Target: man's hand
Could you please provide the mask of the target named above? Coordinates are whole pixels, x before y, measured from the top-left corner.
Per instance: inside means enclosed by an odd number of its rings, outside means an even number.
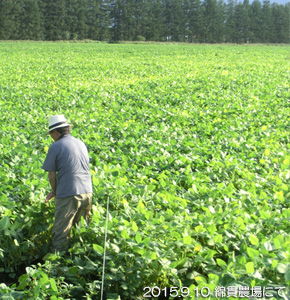
[[[55,197],[55,195],[53,191],[52,191],[50,192],[49,192],[46,198],[45,203],[46,203],[54,197]]]
[[[48,176],[49,182],[51,186],[52,190],[47,196],[45,202],[46,203],[51,199],[56,196],[54,191],[56,190],[56,172],[50,171],[49,170]]]

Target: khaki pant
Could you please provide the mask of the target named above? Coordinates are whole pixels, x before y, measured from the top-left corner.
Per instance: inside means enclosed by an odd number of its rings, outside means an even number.
[[[92,203],[92,194],[90,193],[88,194],[82,194],[74,196],[63,198],[55,198],[55,212],[54,216],[55,218],[52,235],[52,252],[59,251],[65,251],[69,248],[70,235],[71,227],[79,222],[82,216],[85,220],[88,225],[89,221]]]

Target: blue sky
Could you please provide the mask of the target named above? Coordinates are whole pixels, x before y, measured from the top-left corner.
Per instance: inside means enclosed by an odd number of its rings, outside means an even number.
[[[286,3],[290,3],[290,0],[269,0],[272,5],[273,3],[285,5]],[[239,2],[243,3],[244,0],[237,0],[237,2]],[[264,0],[259,0],[260,3],[263,4]],[[255,0],[249,0],[250,4]],[[227,2],[227,0],[224,1]]]
[[[284,4],[289,3],[289,0],[270,0],[271,3]]]
[[[271,4],[274,3],[281,4],[283,5],[290,2],[290,0],[269,0]],[[265,0],[259,0],[260,3],[263,4],[263,1]],[[250,4],[251,3],[255,0],[249,0]],[[243,2],[243,0],[238,0],[238,2]],[[225,2],[227,2],[226,0]]]

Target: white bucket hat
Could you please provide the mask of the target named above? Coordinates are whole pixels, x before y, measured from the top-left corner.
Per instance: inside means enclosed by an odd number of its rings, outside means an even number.
[[[48,130],[47,134],[53,130],[55,129],[69,126],[72,127],[72,125],[68,124],[64,116],[65,115],[54,115],[49,118],[49,132]]]

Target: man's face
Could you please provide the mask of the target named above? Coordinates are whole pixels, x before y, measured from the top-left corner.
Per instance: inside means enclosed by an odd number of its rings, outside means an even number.
[[[58,140],[60,135],[58,131],[54,129],[55,130],[50,131],[49,133],[53,140],[56,141]]]

